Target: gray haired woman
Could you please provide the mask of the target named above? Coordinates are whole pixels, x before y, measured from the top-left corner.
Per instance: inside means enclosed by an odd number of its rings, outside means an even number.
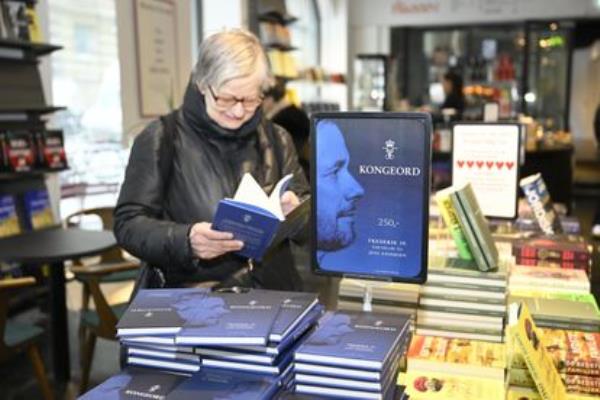
[[[308,193],[308,184],[299,164],[292,139],[286,131],[264,119],[260,107],[264,92],[272,81],[268,60],[257,38],[248,31],[236,29],[217,33],[205,39],[199,48],[199,58],[192,74],[181,107],[167,117],[150,123],[135,140],[116,207],[114,231],[120,246],[144,261],[140,282],[142,286],[181,287],[213,282],[226,286],[241,284],[236,280],[247,261],[234,253],[245,244],[235,239],[231,233],[212,230],[211,222],[219,200],[233,195],[243,175],[249,172],[268,193],[284,175],[294,174],[289,190],[281,198],[284,214],[288,213],[299,204],[299,198]],[[301,290],[301,280],[295,268],[288,242],[282,242],[253,274],[252,286],[284,290]]]

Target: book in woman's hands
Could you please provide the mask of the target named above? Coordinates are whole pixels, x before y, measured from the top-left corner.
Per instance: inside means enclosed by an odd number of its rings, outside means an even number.
[[[277,183],[269,197],[252,176],[246,173],[243,177],[239,186],[233,198],[226,198],[220,201],[212,224],[212,229],[233,233],[235,239],[243,241],[244,246],[237,254],[253,259],[260,260],[270,245],[282,222],[286,220],[281,205],[281,196],[285,191],[293,175],[289,174],[285,176]]]

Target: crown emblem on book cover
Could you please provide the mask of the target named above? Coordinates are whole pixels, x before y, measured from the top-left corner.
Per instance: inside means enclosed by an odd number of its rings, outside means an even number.
[[[385,141],[385,145],[381,148],[385,151],[385,159],[388,160],[392,160],[395,158],[394,154],[397,149],[395,145],[395,141],[391,139],[389,139]]]

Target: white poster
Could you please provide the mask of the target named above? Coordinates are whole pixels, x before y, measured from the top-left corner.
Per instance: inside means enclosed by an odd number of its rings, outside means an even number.
[[[159,116],[167,113],[173,108],[176,91],[176,86],[179,81],[178,76],[178,48],[176,28],[176,15],[175,2],[168,0],[135,0],[136,22],[136,33],[138,60],[138,76],[141,110],[141,115],[145,117]]]
[[[517,195],[519,162],[520,128],[519,124],[466,124],[460,123],[453,126],[453,146],[452,181],[453,185],[459,185],[470,182],[484,215],[488,217],[509,218],[515,218],[517,214]]]

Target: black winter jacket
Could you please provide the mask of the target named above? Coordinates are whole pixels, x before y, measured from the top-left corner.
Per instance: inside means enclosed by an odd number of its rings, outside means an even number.
[[[160,151],[165,132],[161,121],[153,122],[135,139],[115,212],[114,230],[118,243],[130,253],[162,271],[168,287],[176,287],[188,283],[217,280],[222,282],[246,264],[246,260],[233,254],[227,254],[212,260],[201,260],[194,257],[189,242],[188,233],[195,222],[211,221],[219,200],[225,197],[232,197],[243,174],[249,171],[269,194],[279,179],[290,172],[294,174],[290,189],[300,196],[307,194],[309,189],[306,179],[298,162],[292,139],[284,129],[265,120],[260,110],[247,122],[234,132],[219,126],[208,117],[202,95],[193,83],[187,89],[182,107],[176,113],[177,128],[173,136],[172,160],[160,160],[161,156],[170,152]],[[301,282],[294,265],[288,242],[284,243],[265,260],[255,274],[262,287],[273,289],[288,290],[301,290]],[[167,181],[163,178],[165,167],[170,172]]]

